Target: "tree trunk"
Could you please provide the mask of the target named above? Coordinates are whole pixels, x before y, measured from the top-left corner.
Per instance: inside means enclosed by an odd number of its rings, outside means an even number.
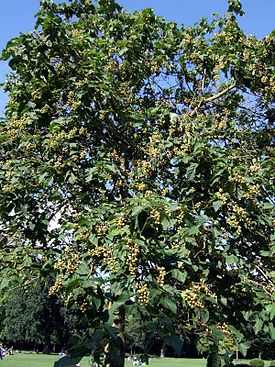
[[[221,358],[218,353],[218,345],[216,345],[214,344],[211,349],[208,356],[207,361],[207,367],[220,367],[221,365]]]
[[[166,344],[163,340],[160,354],[161,359],[162,358],[166,357],[165,356],[166,346]]]
[[[115,318],[114,321],[114,326],[119,329],[119,332],[118,337],[116,341],[109,341],[109,343],[105,346],[104,350],[105,356],[104,366],[107,367],[124,367],[125,363],[125,339],[124,335],[125,317],[125,310],[123,306],[121,306],[118,311],[118,313]]]

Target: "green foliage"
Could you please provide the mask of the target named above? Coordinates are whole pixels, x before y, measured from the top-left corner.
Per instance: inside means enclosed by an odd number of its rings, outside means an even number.
[[[230,12],[236,13],[235,14],[243,16],[245,14],[242,9],[242,5],[240,0],[228,0],[229,7],[228,10]]]
[[[35,343],[33,345],[54,342],[59,342],[61,337],[63,336],[55,334],[62,332],[60,321],[60,311],[48,296],[47,289],[41,284],[36,287],[31,289],[25,289],[21,287],[13,291],[10,299],[7,300],[3,306],[4,315],[2,337],[9,341],[18,342]]]
[[[11,282],[22,282],[39,276],[56,275],[56,281],[49,293],[63,296],[68,306],[79,310],[88,318],[87,334],[99,333],[98,350],[88,343],[95,353],[102,353],[104,347],[122,352],[124,328],[129,317],[139,317],[144,352],[157,335],[171,342],[186,335],[195,335],[200,351],[210,350],[214,343],[220,351],[233,351],[238,347],[243,354],[250,345],[245,341],[260,339],[261,332],[270,337],[275,333],[272,324],[274,316],[274,196],[273,175],[274,159],[272,127],[274,120],[274,43],[272,34],[261,40],[245,35],[238,25],[235,14],[241,14],[240,1],[229,1],[229,12],[210,21],[203,18],[195,27],[180,27],[157,16],[149,8],[131,15],[113,1],[77,1],[59,4],[43,0],[37,16],[37,28],[10,41],[2,54],[2,59],[7,60],[12,70],[4,86],[10,97],[0,128],[0,166],[1,290],[6,290]],[[165,335],[162,328],[168,319],[170,325]],[[155,327],[147,332],[149,324]]]
[[[70,310],[66,310],[61,301],[56,297],[48,296],[49,287],[39,281],[30,286],[26,285],[25,287],[21,286],[12,290],[9,296],[1,306],[1,338],[13,343],[31,343],[35,346],[49,344],[65,345],[72,330],[80,330],[84,327],[82,319]]]

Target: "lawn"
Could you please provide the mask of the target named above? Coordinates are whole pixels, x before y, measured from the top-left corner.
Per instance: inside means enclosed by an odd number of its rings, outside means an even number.
[[[17,354],[4,358],[0,363],[0,367],[53,367],[54,362],[58,357],[55,355],[33,354],[17,353]],[[150,360],[150,367],[206,367],[206,360],[200,359],[184,359],[164,358],[162,359],[156,358]],[[89,358],[85,356],[80,363],[81,367],[89,367]],[[133,367],[132,362],[126,361],[126,367]],[[270,365],[266,361],[265,366]]]
[[[19,353],[14,355],[6,357],[3,361],[0,362],[0,367],[52,367],[54,362],[57,358],[57,355],[29,354],[24,354]],[[150,360],[150,366],[155,367],[160,367],[164,366],[169,367],[205,367],[205,360],[199,359],[177,359],[169,358],[159,359],[158,358]],[[81,367],[89,367],[89,358],[87,357],[81,361]],[[126,360],[126,367],[133,367],[132,363]]]

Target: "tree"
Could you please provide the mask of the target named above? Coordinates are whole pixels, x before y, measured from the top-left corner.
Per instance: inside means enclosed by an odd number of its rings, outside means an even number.
[[[274,33],[261,40],[245,35],[237,23],[237,15],[242,13],[240,1],[229,1],[229,12],[208,21],[203,17],[195,27],[181,27],[156,16],[150,8],[130,15],[113,0],[100,0],[95,4],[87,0],[78,0],[57,4],[49,0],[42,0],[35,30],[11,40],[1,55],[13,69],[4,86],[10,95],[0,132],[1,187],[0,191],[2,288],[20,274],[20,279],[57,272],[57,280],[49,293],[63,294],[69,305],[76,305],[91,319],[86,335],[71,340],[73,356],[94,350],[97,361],[104,350],[104,366],[124,366],[124,318],[138,314],[143,323],[144,352],[165,322],[169,319],[170,340],[177,351],[181,349],[181,335],[194,335],[200,350],[211,350],[212,366],[217,362],[216,354],[219,348],[230,350],[237,345],[243,353],[248,346],[246,338],[246,324],[253,325],[255,335],[262,330],[273,335],[274,303],[274,251],[272,221],[274,213],[273,167],[274,79]]]
[[[58,345],[60,348],[66,344],[69,337],[76,329],[81,331],[81,324],[84,329],[84,324],[80,317],[72,312],[65,309],[61,301],[56,297],[49,296],[48,292],[49,288],[40,281],[36,285],[29,288],[22,286],[14,289],[1,307],[2,314],[1,327],[1,338],[8,342],[20,344],[22,346],[28,346],[34,349],[41,348],[41,346],[54,346]]]

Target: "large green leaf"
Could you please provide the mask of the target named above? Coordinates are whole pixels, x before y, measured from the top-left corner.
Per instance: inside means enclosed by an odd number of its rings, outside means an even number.
[[[185,283],[187,276],[188,275],[187,272],[177,269],[174,269],[171,274],[172,274],[173,278],[181,282],[181,283]]]
[[[177,307],[176,303],[172,301],[169,297],[166,296],[160,300],[161,305],[175,314],[177,313]]]

